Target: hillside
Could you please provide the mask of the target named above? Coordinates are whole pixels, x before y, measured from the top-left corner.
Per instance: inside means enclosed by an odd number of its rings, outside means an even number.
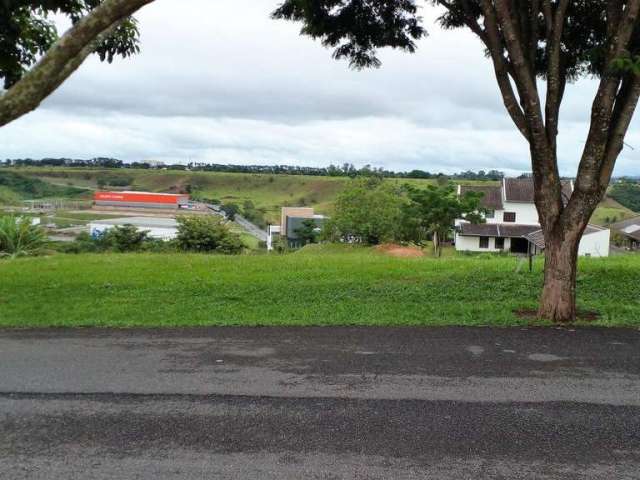
[[[23,200],[30,199],[65,198],[78,198],[87,195],[87,191],[74,185],[60,185],[29,175],[25,175],[4,169],[0,171],[0,204],[16,204]]]
[[[193,197],[223,203],[235,203],[242,207],[246,201],[251,201],[257,209],[263,211],[267,221],[277,222],[279,218],[279,211],[282,206],[312,206],[320,213],[330,214],[333,202],[336,196],[350,180],[345,177],[334,177],[291,175],[177,171],[157,170],[72,168],[54,167],[27,167],[9,169],[23,176],[51,184],[66,185],[87,189],[127,189],[160,192],[190,192]],[[434,180],[410,179],[387,179],[388,182],[409,183],[416,185],[432,184]],[[472,180],[464,183],[477,183]]]
[[[278,223],[280,208],[284,206],[312,206],[320,213],[331,214],[334,199],[350,180],[345,177],[306,176],[301,175],[198,172],[163,170],[84,168],[45,167],[12,168],[1,170],[0,183],[0,204],[15,203],[24,199],[58,197],[66,198],[87,195],[87,191],[99,189],[127,189],[160,192],[190,192],[193,197],[218,203],[237,203],[242,209],[245,203],[250,201],[263,218],[261,222],[255,218],[256,223]],[[593,222],[602,225],[632,217],[635,213],[609,197],[603,202],[594,215]],[[388,182],[413,184],[417,186],[433,184],[434,180],[416,179],[387,179]],[[490,183],[475,181],[459,181],[464,184]],[[10,179],[8,187],[6,178]]]

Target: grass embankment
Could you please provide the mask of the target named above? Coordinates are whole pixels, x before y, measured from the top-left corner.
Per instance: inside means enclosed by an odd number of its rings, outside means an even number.
[[[536,262],[534,274],[525,269],[516,274],[517,259],[510,257],[488,257],[466,256],[441,259],[398,259],[356,248],[345,254],[343,249],[283,255],[243,256],[231,257],[181,254],[169,255],[137,254],[65,255],[0,262],[0,327],[95,326],[127,327],[227,325],[525,325],[528,321],[513,314],[515,308],[535,308],[542,279],[540,259]],[[580,308],[600,311],[601,316],[595,325],[640,325],[640,287],[637,280],[640,256],[620,256],[607,259],[581,259],[578,282]]]

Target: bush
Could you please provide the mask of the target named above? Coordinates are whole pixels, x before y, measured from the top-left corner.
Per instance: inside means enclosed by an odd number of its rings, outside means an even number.
[[[227,219],[234,222],[236,214],[239,212],[239,207],[235,204],[231,203],[229,204],[225,204],[221,206],[221,209],[224,213]]]
[[[142,249],[144,243],[149,240],[148,231],[138,230],[135,226],[126,224],[122,226],[116,226],[105,233],[103,240],[113,249],[119,252],[129,252],[138,251]]]
[[[244,248],[243,244],[239,236],[231,231],[222,219],[210,215],[205,216],[186,216],[178,218],[178,232],[177,243],[179,248],[186,251],[205,252],[217,252],[227,254],[236,254],[241,253]]]
[[[0,257],[18,258],[17,257],[41,254],[48,242],[46,234],[40,226],[32,225],[30,217],[20,217],[6,216],[0,218]]]

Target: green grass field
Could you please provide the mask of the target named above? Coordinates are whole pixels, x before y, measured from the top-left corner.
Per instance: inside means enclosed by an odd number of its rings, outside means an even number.
[[[514,309],[535,308],[542,280],[540,258],[532,274],[525,268],[516,273],[517,261],[514,257],[462,256],[439,259],[428,258],[406,259],[392,258],[363,248],[332,248],[282,255],[247,255],[234,257],[178,254],[165,255],[143,254],[59,255],[0,262],[0,327],[55,327],[70,326],[133,327],[229,325],[524,325],[532,321],[516,317]],[[581,259],[578,283],[580,308],[599,311],[602,317],[594,324],[604,326],[640,326],[640,286],[638,282],[640,256],[618,256],[607,259]]]

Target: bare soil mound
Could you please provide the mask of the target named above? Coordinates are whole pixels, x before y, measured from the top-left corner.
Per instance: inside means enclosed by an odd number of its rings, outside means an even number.
[[[376,247],[375,246],[375,250],[379,252],[390,256],[399,257],[424,257],[424,252],[420,248],[411,246],[404,246],[396,244],[383,244]]]

